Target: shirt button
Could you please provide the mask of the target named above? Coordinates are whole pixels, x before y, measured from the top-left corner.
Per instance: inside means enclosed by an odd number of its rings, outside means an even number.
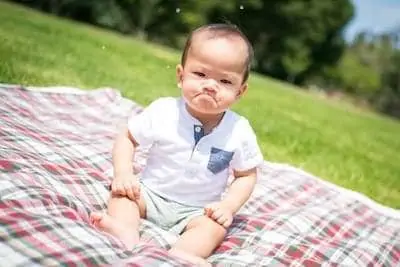
[[[201,132],[201,127],[200,126],[196,126],[195,129],[195,130],[197,133]]]

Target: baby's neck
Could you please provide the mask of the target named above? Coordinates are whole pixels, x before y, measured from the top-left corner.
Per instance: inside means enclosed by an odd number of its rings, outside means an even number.
[[[224,113],[220,114],[217,115],[219,116],[214,116],[213,118],[209,118],[205,120],[201,120],[198,118],[201,123],[202,121],[204,132],[205,135],[209,134],[221,121],[224,115]]]
[[[218,114],[199,114],[190,109],[190,107],[186,106],[187,109],[190,114],[195,118],[201,122],[203,126],[204,132],[206,134],[210,133],[221,121],[223,117],[225,114],[225,112]]]

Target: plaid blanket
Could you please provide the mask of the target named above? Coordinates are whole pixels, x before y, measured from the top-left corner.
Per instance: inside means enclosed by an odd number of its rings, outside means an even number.
[[[0,85],[0,260],[0,265],[9,266],[97,265],[166,266],[185,266],[185,262],[169,256],[166,251],[177,237],[144,220],[140,228],[141,242],[131,251],[124,250],[122,244],[112,236],[100,232],[90,225],[89,213],[94,210],[105,209],[108,193],[106,186],[110,183],[111,151],[114,136],[120,123],[124,122],[129,114],[142,111],[140,106],[123,98],[115,89],[100,89],[87,92],[76,91],[71,93],[41,92],[29,90],[20,87]],[[329,184],[298,169],[285,165],[265,162],[260,171],[260,178],[252,196],[237,216],[223,243],[208,260],[215,266],[378,266],[400,266],[400,212],[380,206],[363,196]]]

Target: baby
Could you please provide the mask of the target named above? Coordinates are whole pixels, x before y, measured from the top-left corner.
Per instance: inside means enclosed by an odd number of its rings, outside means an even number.
[[[168,97],[160,98],[151,103],[142,113],[130,117],[124,130],[117,136],[113,149],[114,178],[111,185],[111,194],[109,199],[107,213],[93,212],[90,219],[96,227],[117,237],[130,249],[140,240],[138,230],[140,218],[144,218],[169,231],[179,234],[179,238],[169,251],[170,254],[184,259],[196,264],[208,265],[206,259],[223,240],[235,214],[249,198],[256,182],[257,168],[263,160],[255,134],[247,119],[230,110],[231,106],[242,97],[246,90],[253,50],[249,41],[236,26],[225,24],[214,24],[200,27],[191,33],[186,43],[181,62],[176,69],[178,86],[181,90],[181,97],[177,98]],[[147,163],[139,177],[133,174],[133,157],[137,146],[149,149]],[[234,178],[223,198],[230,174],[233,174]]]

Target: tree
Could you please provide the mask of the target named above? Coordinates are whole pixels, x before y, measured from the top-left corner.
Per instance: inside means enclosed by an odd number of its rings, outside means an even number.
[[[353,11],[349,0],[326,1],[314,0],[248,0],[206,1],[187,0],[183,1],[169,0],[30,0],[28,4],[59,15],[65,16],[128,33],[176,47],[181,47],[186,36],[191,29],[205,23],[225,22],[229,21],[238,25],[249,37],[255,48],[255,57],[254,70],[282,79],[301,84],[325,66],[335,64],[341,55],[344,45],[341,35],[341,30],[350,18]],[[19,2],[27,2],[22,0],[15,0]]]

